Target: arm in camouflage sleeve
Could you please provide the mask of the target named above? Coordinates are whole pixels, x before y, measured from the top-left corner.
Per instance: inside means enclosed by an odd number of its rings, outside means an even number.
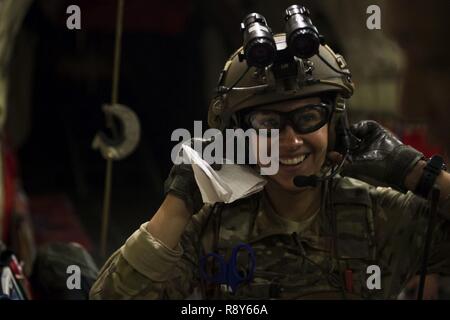
[[[169,213],[159,211],[150,222],[143,224],[126,242],[121,248],[112,255],[103,267],[97,280],[91,290],[90,295],[91,299],[159,299],[163,298],[174,299],[184,299],[191,293],[198,282],[198,252],[197,247],[201,224],[201,220],[207,212],[208,208],[206,205],[199,213],[192,218],[185,229],[181,230],[181,235],[175,235],[173,226],[164,228],[163,217],[160,223],[161,228],[152,233],[151,222],[156,220],[158,214],[165,214],[167,218],[171,217]],[[159,235],[163,233],[171,234],[157,237],[156,233]],[[179,201],[176,197],[172,201]],[[163,202],[162,208],[166,208]]]
[[[428,202],[410,192],[404,194],[389,188],[378,187],[371,190],[373,205],[376,248],[377,246],[377,260],[382,271],[385,275],[382,286],[386,298],[395,298],[406,282],[419,271],[421,263],[428,224]],[[439,210],[439,215],[434,228],[432,243],[428,265],[428,274],[435,273],[450,275],[450,218],[449,209],[445,207],[445,203],[441,202]]]

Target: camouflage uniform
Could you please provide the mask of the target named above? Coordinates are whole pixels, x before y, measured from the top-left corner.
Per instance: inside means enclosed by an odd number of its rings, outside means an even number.
[[[409,278],[419,271],[427,225],[427,202],[411,193],[403,194],[390,188],[374,187],[358,180],[339,176],[330,183],[322,186],[325,200],[320,212],[303,222],[289,221],[277,215],[271,207],[264,192],[222,207],[220,212],[210,206],[206,206],[190,221],[176,250],[170,249],[149,234],[144,224],[107,261],[90,293],[92,299],[185,299],[198,289],[209,298],[244,299],[279,299],[336,298],[395,299]],[[233,295],[219,286],[205,286],[199,275],[199,256],[216,248],[220,254],[228,257],[233,247],[240,242],[251,244],[256,254],[256,267],[253,281],[249,284],[242,284]],[[429,273],[450,274],[450,207],[448,203],[441,207],[433,235],[432,247],[428,269]],[[366,283],[368,277],[367,266],[377,264],[381,270],[381,289],[368,290]],[[352,281],[351,287],[345,284],[344,275],[351,273]]]

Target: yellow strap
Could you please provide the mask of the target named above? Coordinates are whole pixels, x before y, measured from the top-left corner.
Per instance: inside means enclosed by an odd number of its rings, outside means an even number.
[[[123,23],[123,16],[124,0],[118,0],[117,3],[116,29],[115,38],[114,59],[113,66],[113,76],[112,89],[111,104],[114,105],[118,103],[118,90],[120,74],[121,46]],[[106,256],[109,219],[110,210],[112,178],[112,172],[113,160],[110,158],[106,158],[106,167],[105,184],[103,204],[103,208],[101,232],[101,247],[100,254],[103,259]],[[114,135],[117,135],[117,131],[111,114],[107,114],[106,117],[107,125],[112,131]]]

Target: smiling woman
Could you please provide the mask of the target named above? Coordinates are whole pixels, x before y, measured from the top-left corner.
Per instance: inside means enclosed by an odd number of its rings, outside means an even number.
[[[261,67],[247,61],[246,48],[239,48],[226,63],[220,77],[216,95],[211,102],[208,117],[210,127],[222,131],[229,129],[279,129],[279,171],[264,178],[268,181],[262,192],[229,203],[204,204],[191,167],[186,165],[175,165],[165,183],[166,197],[161,206],[149,222],[143,224],[107,262],[91,292],[91,297],[96,299],[131,298],[160,298],[181,299],[199,291],[202,298],[247,299],[295,299],[304,298],[327,299],[396,299],[409,277],[419,271],[421,253],[424,243],[428,209],[427,201],[406,190],[415,190],[425,163],[421,153],[403,144],[392,134],[373,121],[364,121],[350,127],[345,118],[345,102],[354,94],[351,74],[343,58],[322,42],[314,55],[298,57],[289,48],[288,36],[281,34],[262,42],[276,51],[270,63]],[[449,274],[448,238],[450,213],[450,201],[442,196],[438,204],[438,215],[432,242],[429,272]],[[450,174],[437,170],[436,184],[445,195],[450,194]],[[368,266],[380,271],[380,282],[375,287],[366,283]],[[268,23],[259,15],[248,15],[245,25]],[[294,6],[289,12],[289,17],[310,15],[306,9]],[[258,45],[258,33],[252,34],[249,26],[246,42]],[[314,184],[293,183],[299,177],[316,177]],[[336,174],[343,165],[347,175],[370,181],[376,185]],[[293,24],[289,28],[291,35],[301,34],[302,28]],[[257,172],[265,166],[260,161],[253,169]],[[314,39],[316,29],[310,29],[308,35]],[[242,246],[248,254],[237,254]],[[380,183],[394,188],[377,187]],[[353,162],[345,162],[351,156]]]

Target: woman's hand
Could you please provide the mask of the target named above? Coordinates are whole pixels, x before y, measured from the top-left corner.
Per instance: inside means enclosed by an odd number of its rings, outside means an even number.
[[[169,193],[184,201],[188,209],[192,213],[196,213],[202,208],[203,204],[201,193],[197,185],[194,175],[193,169],[191,164],[181,164],[173,166],[164,184],[165,195]]]
[[[424,157],[422,153],[409,146],[405,145],[389,131],[374,121],[367,120],[356,123],[350,127],[351,133],[361,140],[358,147],[351,152],[351,159],[344,167],[342,175],[356,178],[371,183],[375,183],[383,185],[388,185],[402,192],[406,192],[405,179],[408,174],[418,161]],[[329,154],[329,158],[333,161],[338,162],[342,157],[334,152]]]

